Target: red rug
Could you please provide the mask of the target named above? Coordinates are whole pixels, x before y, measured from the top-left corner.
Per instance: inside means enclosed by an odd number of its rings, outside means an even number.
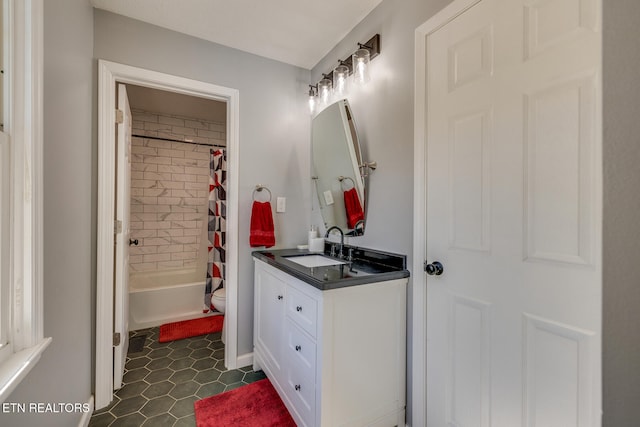
[[[296,425],[280,398],[268,379],[263,379],[256,382],[216,395],[194,402],[196,422],[197,427],[224,427],[228,426],[239,427],[295,427]]]
[[[224,315],[215,315],[196,319],[164,324],[160,326],[159,342],[161,343],[218,332],[222,330],[224,318]]]

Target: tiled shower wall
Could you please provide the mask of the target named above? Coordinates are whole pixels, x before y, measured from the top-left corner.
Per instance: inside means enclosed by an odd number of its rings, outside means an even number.
[[[131,238],[139,242],[137,246],[130,246],[130,268],[131,272],[196,267],[198,259],[202,245],[206,245],[206,232],[210,146],[158,140],[141,137],[132,137],[131,180]],[[133,121],[133,134],[221,145],[226,144],[225,124],[178,116],[172,116],[132,109]]]

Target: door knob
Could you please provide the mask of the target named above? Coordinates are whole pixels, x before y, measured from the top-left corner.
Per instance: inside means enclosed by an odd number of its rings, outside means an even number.
[[[137,246],[139,242],[138,239],[132,240],[134,239],[129,239],[129,243],[131,247],[131,245],[135,245]]]
[[[437,276],[442,275],[443,271],[443,266],[440,262],[436,261],[433,262],[429,264],[426,260],[424,264],[424,269],[427,274],[430,275],[435,275]]]

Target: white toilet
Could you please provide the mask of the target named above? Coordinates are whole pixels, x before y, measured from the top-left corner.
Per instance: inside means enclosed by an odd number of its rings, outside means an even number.
[[[226,289],[224,288],[220,288],[213,293],[211,301],[212,305],[214,306],[216,310],[223,314],[225,313],[226,299]]]
[[[226,301],[226,288],[221,288],[213,292],[211,300],[212,304],[216,310],[223,314],[225,313]],[[222,342],[225,343],[226,322],[223,322],[223,325],[221,337]]]

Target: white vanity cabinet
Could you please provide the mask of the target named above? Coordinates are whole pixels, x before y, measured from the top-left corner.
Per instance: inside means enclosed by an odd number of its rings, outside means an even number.
[[[388,427],[405,425],[406,325],[406,278],[358,285],[322,291],[256,258],[255,264],[254,369],[262,369],[275,387],[298,426],[373,426]]]

